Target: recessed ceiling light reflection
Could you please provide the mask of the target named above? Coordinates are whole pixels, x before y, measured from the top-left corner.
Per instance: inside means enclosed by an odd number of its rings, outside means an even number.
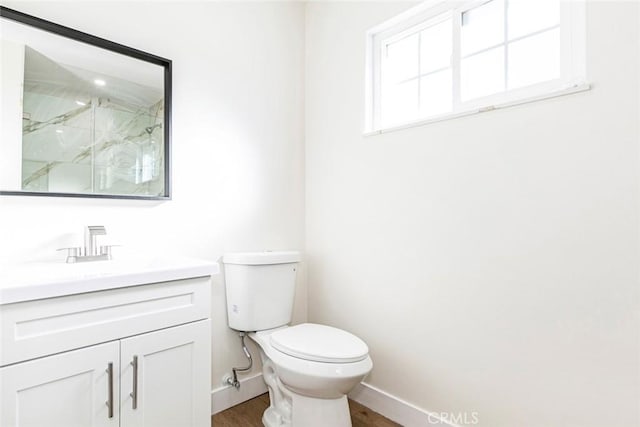
[[[95,85],[98,86],[105,86],[106,84],[106,82],[104,80],[100,79],[95,79],[94,82]]]
[[[62,129],[56,129],[56,133],[60,134],[64,132],[63,131]]]
[[[80,101],[81,100],[76,100],[75,103],[80,106],[85,106],[87,105],[86,102]]]

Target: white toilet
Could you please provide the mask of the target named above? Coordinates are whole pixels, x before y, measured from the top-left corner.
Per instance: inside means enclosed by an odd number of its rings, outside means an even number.
[[[297,252],[227,253],[223,258],[226,286],[228,322],[230,328],[240,331],[249,332],[248,336],[259,345],[263,367],[263,376],[269,390],[270,406],[263,414],[262,423],[268,427],[350,427],[351,422],[346,394],[354,388],[371,370],[373,365],[368,353],[368,347],[361,339],[345,331],[332,327],[308,323],[289,327],[294,299],[296,269],[301,255]]]

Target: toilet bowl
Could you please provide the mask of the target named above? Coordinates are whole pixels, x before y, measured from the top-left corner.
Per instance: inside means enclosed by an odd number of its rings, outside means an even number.
[[[263,415],[262,422],[267,427],[351,427],[347,395],[371,370],[373,365],[365,342],[349,332],[329,326],[310,323],[289,326],[295,286],[295,270],[300,257],[299,252],[263,252],[259,253],[237,253],[224,255],[228,324],[233,329],[244,332],[259,346],[263,368],[263,378],[269,390],[270,405]]]
[[[332,426],[351,426],[348,404],[346,394],[354,388],[371,370],[373,365],[366,346],[359,338],[339,329],[317,324],[303,324],[250,333],[249,337],[259,346],[263,365],[263,376],[270,392],[270,405],[263,417],[263,422],[266,427],[287,426],[321,427]]]
[[[339,355],[334,351],[318,351],[319,347],[313,347],[307,356],[301,354],[296,356],[286,353],[273,346],[273,335],[292,332],[304,334],[311,339],[318,336],[314,332],[320,330],[327,335],[327,331],[343,334],[348,334],[341,330],[322,325],[312,324],[302,324],[295,326],[280,328],[274,330],[262,331],[248,334],[250,338],[257,343],[265,357],[272,361],[280,379],[285,386],[292,391],[309,397],[324,398],[339,398],[351,391],[372,369],[372,362],[365,344],[364,350],[355,357],[345,352]],[[330,350],[337,349],[327,342],[326,349]],[[359,345],[364,343],[356,337],[351,335]],[[321,358],[325,361],[317,360]]]

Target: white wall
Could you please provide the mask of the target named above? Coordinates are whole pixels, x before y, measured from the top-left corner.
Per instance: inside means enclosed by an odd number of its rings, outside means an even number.
[[[593,91],[370,137],[363,137],[364,61],[364,31],[407,8],[407,4],[376,2],[323,2],[308,4],[306,18],[306,227],[310,320],[335,325],[358,334],[369,344],[375,367],[367,382],[426,410],[453,414],[477,412],[482,427],[616,426],[629,427],[640,425],[639,318],[639,130],[638,3],[589,2],[587,10],[588,71]]]
[[[82,241],[82,227],[91,224],[105,224],[112,241],[125,245],[114,256],[130,251],[172,253],[216,260],[226,251],[274,249],[302,249],[304,243],[303,98],[304,6],[298,3],[142,2],[53,2],[3,1],[3,5],[168,58],[173,59],[173,200],[165,202],[128,201],[0,196],[0,260],[7,261],[29,258],[64,258],[54,249]],[[234,365],[245,364],[237,337],[227,329],[222,277],[213,280],[213,388],[217,387],[223,374]],[[306,318],[306,293],[303,272],[300,276],[296,312],[297,321]]]

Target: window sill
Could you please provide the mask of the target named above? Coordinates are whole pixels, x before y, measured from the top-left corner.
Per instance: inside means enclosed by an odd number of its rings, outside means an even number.
[[[475,108],[468,110],[445,114],[421,120],[410,122],[403,124],[364,132],[362,136],[372,136],[401,130],[454,119],[495,110],[529,103],[538,101],[572,94],[587,91],[591,89],[591,84],[587,83],[576,84],[550,92],[535,96],[528,97],[479,108]]]

